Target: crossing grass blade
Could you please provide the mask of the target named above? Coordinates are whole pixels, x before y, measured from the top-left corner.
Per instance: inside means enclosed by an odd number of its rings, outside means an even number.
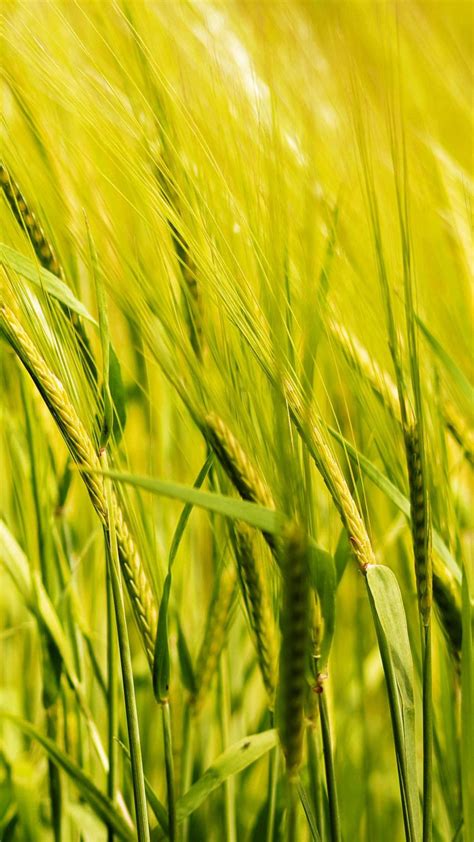
[[[75,313],[95,325],[95,320],[85,307],[82,302],[78,300],[66,283],[31,259],[5,244],[0,243],[0,263],[5,267],[13,271],[31,283],[37,286],[69,308]]]
[[[40,730],[30,723],[5,711],[0,711],[0,718],[8,721],[15,725],[26,736],[38,742],[46,752],[49,758],[64,771],[81,796],[91,807],[100,819],[107,825],[112,826],[119,839],[125,842],[132,842],[135,838],[134,828],[127,824],[119,813],[113,803],[100,791],[89,777],[54,742],[43,735]]]

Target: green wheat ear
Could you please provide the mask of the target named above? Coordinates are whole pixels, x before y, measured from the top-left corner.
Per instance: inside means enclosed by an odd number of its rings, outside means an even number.
[[[42,266],[60,279],[64,279],[64,271],[58,260],[53,246],[44,231],[34,212],[21,192],[18,184],[2,162],[0,162],[0,185],[16,220],[27,235],[32,245],[38,260]],[[92,382],[97,381],[97,372],[92,349],[86,330],[79,315],[66,306],[61,304],[61,308],[71,323],[80,353],[83,359]]]
[[[410,493],[412,528],[412,535],[419,608],[424,626],[428,625],[431,613],[433,592],[432,578],[431,538],[429,503],[422,468],[419,439],[417,426],[413,424],[407,431],[405,436]]]
[[[94,507],[103,525],[107,527],[107,509],[103,482],[100,476],[101,467],[99,458],[83,425],[69,399],[62,383],[49,369],[14,314],[5,304],[0,302],[0,322],[1,330],[32,378],[60,430],[72,458],[78,467]],[[122,571],[149,664],[153,667],[154,647],[157,620],[157,610],[155,598],[149,582],[148,577],[118,501],[114,495],[115,526]]]
[[[285,757],[289,779],[295,779],[302,760],[304,729],[304,710],[307,687],[306,672],[310,640],[310,598],[308,544],[306,534],[298,523],[292,522],[284,530],[282,545],[283,601],[281,625],[282,629],[282,639],[280,655],[280,670],[278,690],[278,715],[280,739]]]
[[[195,711],[199,712],[205,701],[213,678],[216,672],[220,655],[225,644],[229,619],[236,591],[237,578],[235,568],[230,565],[222,570],[216,582],[209,607],[204,635],[198,655],[194,674],[195,678],[196,690],[191,701]]]
[[[256,541],[251,529],[242,523],[238,522],[235,527],[234,542],[237,563],[241,585],[254,638],[258,661],[263,680],[268,696],[270,707],[273,707],[277,676],[277,641],[275,623],[265,578],[262,569],[261,557],[257,555]]]

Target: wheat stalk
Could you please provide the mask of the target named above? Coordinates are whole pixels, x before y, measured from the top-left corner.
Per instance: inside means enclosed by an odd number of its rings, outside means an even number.
[[[90,439],[60,380],[49,369],[14,314],[4,302],[0,302],[0,325],[5,336],[38,388],[64,439],[72,458],[78,467],[94,507],[103,525],[107,528],[107,508],[103,482],[100,475],[101,465]],[[115,527],[122,570],[150,668],[153,664],[155,635],[157,622],[157,611],[155,599],[145,570],[118,501],[114,493]]]

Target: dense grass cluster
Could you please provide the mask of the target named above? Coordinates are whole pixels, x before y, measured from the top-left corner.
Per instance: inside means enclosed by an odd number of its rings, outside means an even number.
[[[120,840],[344,842],[470,842],[474,837],[474,722],[472,529],[473,418],[472,297],[472,16],[468,3],[394,2],[166,2],[138,0],[16,2],[3,3],[0,294],[1,411],[0,592],[0,839],[4,842],[93,842]]]

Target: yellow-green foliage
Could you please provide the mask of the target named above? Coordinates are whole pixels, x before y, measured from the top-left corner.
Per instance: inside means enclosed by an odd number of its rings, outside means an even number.
[[[407,804],[425,803],[424,842],[432,803],[433,841],[473,839],[472,529],[473,395],[472,318],[472,10],[469,2],[289,0],[279,2],[123,0],[5,1],[2,5],[2,104],[0,300],[1,406],[0,466],[0,839],[72,842],[147,837],[140,796],[141,764],[149,784],[149,821],[181,840],[310,840],[312,824],[323,842],[422,839],[416,811],[407,819]],[[120,588],[111,589],[105,570],[115,534],[125,596],[129,640],[116,634]],[[321,675],[310,644],[316,603],[325,662]],[[110,395],[114,403],[113,428],[101,461],[105,415],[110,423]],[[157,704],[152,687],[169,680],[168,705]],[[136,749],[131,698],[136,702],[143,763]],[[397,731],[397,716],[416,728],[412,743]],[[139,488],[143,476],[169,482],[145,492]],[[433,767],[428,768],[430,711],[433,715]],[[104,482],[103,464],[120,474]]]

